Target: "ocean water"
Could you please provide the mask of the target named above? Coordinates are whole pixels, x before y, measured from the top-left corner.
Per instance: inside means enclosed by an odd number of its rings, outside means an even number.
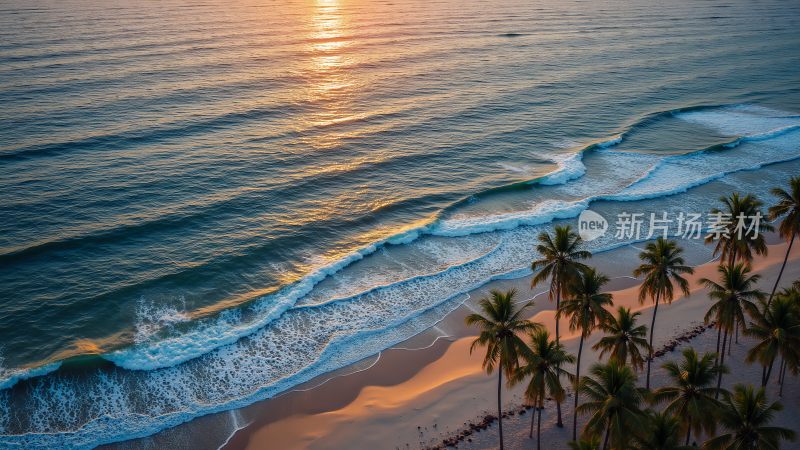
[[[523,1],[319,0],[108,3],[96,0],[6,1],[0,4],[0,398],[0,447],[89,447],[152,434],[200,416],[246,405],[374,354],[428,328],[465,299],[464,293],[494,279],[527,275],[536,235],[558,223],[571,223],[587,207],[610,218],[620,212],[706,212],[720,195],[735,190],[754,193],[769,203],[769,190],[800,171],[800,3],[773,1]],[[596,252],[632,243],[610,234],[588,244]]]

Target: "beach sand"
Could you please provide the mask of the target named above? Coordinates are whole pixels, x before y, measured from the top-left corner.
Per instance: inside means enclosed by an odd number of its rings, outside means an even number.
[[[540,288],[531,291],[529,278],[494,282],[472,293],[469,300],[430,331],[363,363],[356,369],[347,369],[313,381],[281,396],[249,406],[243,413],[251,419],[226,442],[225,449],[362,448],[422,448],[435,446],[467,429],[469,423],[478,423],[485,415],[496,414],[497,375],[487,376],[481,368],[482,350],[470,355],[471,332],[463,324],[463,319],[474,307],[475,301],[491,289],[518,288],[520,303],[533,296],[536,304],[529,315],[554,331],[554,309]],[[658,350],[675,337],[700,326],[710,303],[698,281],[702,277],[717,279],[716,262],[699,265],[691,278],[691,295],[660,306],[653,345]],[[628,246],[596,256],[591,263],[614,277],[609,285],[616,306],[623,305],[641,311],[640,323],[650,325],[652,304],[638,304],[638,281],[626,276],[638,262],[638,247]],[[524,385],[503,389],[503,400],[508,410],[515,412],[503,424],[508,448],[530,447],[534,443],[527,438],[531,412],[520,416]],[[543,414],[542,440],[550,448],[564,448],[571,435],[572,392],[563,406],[564,428],[555,427],[555,405],[549,401]],[[740,343],[734,346],[729,365],[732,373],[724,378],[724,384],[729,386],[736,382],[759,383],[760,367],[745,365],[743,356],[751,344],[741,336]],[[787,247],[772,237],[768,257],[756,259],[752,268],[763,276],[759,287],[769,291],[777,275]],[[680,349],[690,345],[701,351],[714,351],[716,334],[712,328],[654,361],[652,385],[658,388],[665,380],[659,365],[668,360],[680,357]],[[789,377],[781,400],[786,408],[775,423],[799,429],[796,418],[800,412],[800,383],[796,377]],[[471,434],[458,444],[460,448],[494,448],[497,444],[497,426],[491,426],[487,430]],[[783,276],[783,286],[800,277],[800,247],[795,247]],[[602,335],[597,331],[585,342],[582,365],[585,372],[598,357],[590,348]],[[578,341],[562,320],[561,333],[567,350],[576,354]],[[769,388],[770,399],[777,400],[777,385],[773,382]]]

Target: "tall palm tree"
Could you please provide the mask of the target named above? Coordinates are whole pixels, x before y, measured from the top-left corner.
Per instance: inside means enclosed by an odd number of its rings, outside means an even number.
[[[603,449],[607,449],[610,441],[613,448],[623,448],[632,429],[641,428],[645,419],[644,413],[640,409],[647,391],[636,386],[636,376],[630,368],[611,360],[608,364],[594,364],[590,370],[591,376],[584,377],[580,383],[580,391],[588,400],[579,406],[580,414],[592,414],[583,430],[584,437],[596,437],[605,435]]]
[[[783,362],[789,362],[796,365],[800,355],[800,321],[797,315],[797,307],[789,297],[778,295],[769,306],[763,304],[761,310],[753,311],[751,315],[752,320],[751,325],[744,333],[757,339],[758,343],[747,352],[746,361],[750,363],[758,360],[763,368],[761,386],[766,386],[771,375],[774,363],[779,355],[782,359],[779,375],[783,373]]]
[[[531,281],[531,289],[549,279],[550,280],[549,299],[556,302],[556,311],[560,310],[561,297],[565,294],[571,280],[578,278],[586,266],[578,260],[591,258],[591,253],[582,249],[582,238],[567,225],[555,227],[553,236],[546,232],[540,233],[537,239],[540,243],[535,247],[541,258],[532,262],[531,269],[535,274]],[[563,427],[561,408],[561,403],[557,401],[557,427]],[[559,319],[556,315],[555,341],[559,344],[560,338]]]
[[[794,440],[795,433],[789,429],[769,425],[776,413],[783,409],[781,404],[777,402],[768,404],[763,387],[755,391],[752,386],[735,385],[731,396],[725,400],[723,407],[720,411],[719,422],[728,432],[708,440],[703,445],[703,449],[709,450],[736,449],[779,449],[781,440]]]
[[[735,326],[745,323],[745,311],[756,312],[757,308],[754,301],[764,298],[764,294],[755,287],[760,277],[759,275],[750,275],[751,268],[743,263],[739,263],[734,266],[721,265],[717,268],[720,275],[720,284],[704,277],[699,281],[709,289],[709,298],[715,302],[710,308],[705,316],[705,322],[715,321],[718,329],[717,350],[720,365],[724,365],[726,343]],[[717,386],[718,390],[721,385],[722,371],[717,373],[718,379]],[[722,350],[719,352],[720,336],[722,336]]]
[[[480,330],[478,337],[471,343],[470,354],[479,346],[486,346],[486,352],[482,365],[487,374],[491,374],[496,367],[498,371],[498,386],[497,393],[500,448],[503,449],[502,406],[501,396],[503,372],[509,381],[519,366],[520,355],[526,351],[526,343],[520,338],[519,333],[534,331],[542,328],[542,325],[531,322],[523,318],[522,313],[534,303],[529,302],[517,309],[514,302],[515,289],[504,292],[495,290],[491,291],[491,296],[480,300],[480,306],[484,315],[473,313],[466,317],[466,324],[470,326],[477,325]]]
[[[642,313],[638,312],[632,313],[630,309],[620,306],[615,317],[609,317],[605,323],[601,323],[600,327],[606,336],[600,339],[592,348],[601,351],[598,358],[602,359],[606,353],[610,353],[610,358],[615,360],[622,364],[630,363],[636,371],[643,369],[645,359],[641,354],[649,352],[649,345],[646,339],[647,333],[647,326],[636,324],[637,318]]]
[[[545,328],[531,333],[529,349],[522,355],[524,362],[516,372],[513,379],[515,383],[530,378],[525,393],[527,399],[531,402],[538,412],[537,441],[537,449],[540,448],[541,413],[544,408],[544,399],[549,395],[557,401],[563,401],[566,394],[561,382],[562,377],[570,378],[572,375],[562,368],[563,364],[575,362],[575,357],[565,352],[563,346],[550,339],[549,333]],[[533,438],[534,415],[532,415],[529,437]]]
[[[643,276],[644,280],[640,287],[639,294],[639,300],[641,304],[649,297],[653,299],[654,304],[653,315],[650,329],[649,350],[647,369],[646,388],[650,389],[650,379],[651,365],[653,358],[653,338],[659,302],[663,300],[671,303],[674,297],[674,290],[673,283],[677,284],[683,295],[689,295],[688,281],[682,275],[687,274],[692,274],[694,269],[686,265],[682,256],[683,250],[674,240],[667,240],[661,237],[655,241],[647,244],[644,251],[640,253],[639,258],[644,262],[632,272],[637,277]]]
[[[760,255],[766,255],[767,247],[762,231],[771,231],[772,227],[767,223],[755,223],[755,215],[765,217],[761,212],[763,203],[750,193],[742,197],[739,193],[734,193],[727,197],[723,196],[719,199],[723,204],[723,208],[713,208],[710,213],[726,215],[730,223],[724,227],[724,232],[706,235],[705,243],[717,242],[713,252],[714,257],[719,255],[722,262],[733,264],[737,261],[749,262],[753,261],[753,253]],[[745,233],[750,227],[754,228],[754,233]]]
[[[790,179],[789,183],[791,193],[779,188],[775,188],[771,191],[773,195],[777,196],[779,200],[777,204],[769,208],[769,217],[772,221],[783,217],[779,230],[780,236],[789,242],[786,254],[777,278],[770,295],[768,303],[772,303],[771,302],[784,271],[794,240],[800,232],[800,176],[795,176]]]
[[[577,412],[579,397],[580,366],[583,346],[586,337],[597,327],[611,318],[611,314],[605,308],[613,304],[612,294],[601,292],[603,285],[609,281],[608,277],[599,273],[593,268],[587,267],[582,275],[573,281],[568,291],[569,297],[565,300],[556,314],[557,319],[563,315],[568,318],[570,330],[580,330],[579,348],[577,358],[575,380],[575,394],[573,416],[573,441],[577,436]]]
[[[715,398],[718,389],[714,387],[717,376],[717,372],[726,370],[725,366],[719,366],[714,363],[714,353],[705,353],[701,358],[693,348],[688,348],[683,351],[683,360],[679,363],[671,361],[663,365],[671,381],[671,385],[660,388],[653,393],[653,400],[657,403],[668,402],[664,411],[679,419],[682,428],[686,434],[685,445],[689,445],[690,437],[693,430],[698,436],[702,431],[711,434],[715,431],[716,423],[714,413],[721,406]]]
[[[570,281],[578,278],[587,266],[578,260],[591,258],[591,253],[582,249],[582,238],[568,226],[556,226],[552,237],[548,232],[542,232],[537,238],[539,242],[535,250],[541,255],[540,259],[533,261],[531,268],[535,273],[531,283],[531,289],[549,279],[550,283],[549,295],[550,301],[555,300],[557,312],[559,310],[561,298],[568,288]],[[557,320],[556,325],[556,341],[560,341],[559,324]]]
[[[633,432],[632,440],[633,448],[639,450],[691,450],[693,447],[684,446],[679,444],[679,436],[681,425],[677,418],[665,411],[659,412],[648,410],[644,426],[640,429]]]
[[[738,193],[734,193],[729,197],[720,197],[724,205],[723,209],[716,208],[712,209],[712,214],[727,214],[731,222],[725,227],[725,233],[706,235],[706,242],[712,242],[716,236],[717,240],[713,255],[719,254],[722,262],[732,266],[738,261],[749,263],[753,262],[753,253],[760,255],[766,255],[767,251],[766,241],[763,232],[772,231],[773,227],[767,223],[762,223],[760,217],[765,217],[761,210],[763,203],[751,194],[741,197]],[[738,343],[739,328],[744,324],[735,319],[735,342]],[[747,233],[751,226],[755,230],[751,233]],[[754,218],[758,215],[759,219]]]
[[[800,320],[800,280],[796,280],[791,287],[784,289],[780,296],[791,305],[795,320]],[[793,374],[797,375],[800,371],[800,347],[796,347],[795,357],[793,359],[782,358],[782,366],[779,372],[779,385],[780,383],[779,396],[782,397],[783,389],[785,382],[785,376],[787,368],[790,369]]]

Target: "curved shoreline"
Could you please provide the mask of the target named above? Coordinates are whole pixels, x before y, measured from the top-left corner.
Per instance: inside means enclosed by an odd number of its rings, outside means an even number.
[[[257,449],[279,442],[287,448],[334,448],[343,434],[356,443],[372,430],[385,439],[393,438],[402,449],[402,443],[413,447],[414,438],[420,447],[433,446],[433,442],[424,443],[420,438],[431,440],[424,427],[439,441],[456,434],[459,425],[491,413],[491,402],[479,402],[464,395],[464,389],[486,387],[493,381],[480,370],[480,355],[468,355],[469,331],[464,327],[452,338],[437,336],[432,344],[420,349],[392,348],[381,353],[378,359],[369,366],[352,373],[329,374],[324,382],[305,389],[296,389],[243,409],[243,413],[255,417],[251,424],[233,433],[223,449]],[[668,331],[669,323],[660,321],[661,327],[656,329],[656,338],[661,345],[677,338],[687,329],[695,329],[702,317],[695,314],[708,306],[705,302],[676,300],[673,304],[665,307],[666,311],[674,310],[680,320],[678,333]],[[635,296],[639,283],[630,279],[617,279],[612,287],[616,305],[625,304],[646,315],[651,309],[649,305],[638,305]],[[768,279],[775,273],[787,246],[781,243],[770,245],[770,256],[755,261],[754,270]],[[532,318],[553,328],[553,311],[547,302],[540,302]],[[692,293],[703,290],[695,282],[700,276],[714,276],[716,266],[713,261],[698,266],[693,279]],[[457,326],[470,311],[468,302],[442,320]],[[438,408],[462,415],[454,420],[437,418]],[[513,280],[497,280],[494,284],[525,286],[527,278]],[[507,399],[522,404],[519,388],[508,390]],[[800,249],[794,249],[790,258],[794,267],[800,258]],[[376,409],[393,419],[374,417]],[[408,417],[410,413],[421,413],[418,420]],[[448,404],[445,408],[435,407],[432,403]],[[616,249],[607,254],[613,260]],[[568,340],[576,336],[565,335],[563,339]],[[480,415],[482,408],[487,408],[486,414]],[[661,312],[666,318],[671,313]]]

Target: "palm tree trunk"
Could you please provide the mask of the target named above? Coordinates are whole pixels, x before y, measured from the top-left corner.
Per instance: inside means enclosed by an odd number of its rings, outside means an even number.
[[[762,387],[766,387],[767,384],[771,376],[771,373],[773,368],[774,362],[776,358],[774,356],[771,360],[769,365],[765,376],[763,381],[762,382]]]
[[[691,432],[691,419],[687,427],[687,433],[686,437],[685,446],[688,446],[689,444]]]
[[[722,332],[722,329],[720,325],[720,321],[718,319],[715,325],[718,329],[718,333],[716,347],[715,366],[717,367],[719,366],[720,344]]]
[[[502,418],[501,387],[502,389],[502,366],[498,370],[498,388],[497,392],[498,410],[499,437],[500,445],[500,450],[504,449],[503,435]]]
[[[537,415],[538,415],[537,426],[537,450],[540,450],[541,424],[541,417],[543,406],[544,405],[540,405]]]
[[[608,419],[606,429],[605,435],[604,439],[603,450],[607,450],[610,433],[610,429],[611,421],[612,420]]]
[[[564,427],[562,417],[561,403],[560,401],[556,401],[557,411],[557,427],[562,428]]]
[[[732,268],[736,261],[736,250],[735,245],[732,249],[730,254],[729,267]],[[738,323],[738,318],[734,317],[734,325],[735,343],[738,344],[738,338],[739,330]],[[729,356],[731,350],[732,344],[729,343]]]
[[[650,383],[651,365],[653,358],[653,340],[654,330],[656,319],[657,310],[659,305],[659,301],[660,293],[657,293],[655,299],[655,306],[653,311],[653,315],[651,323],[649,345],[650,344],[647,370],[646,387],[649,391],[650,387]]]
[[[782,382],[780,386],[779,393],[779,397],[782,397],[782,393],[784,385],[786,384],[785,379],[786,365],[787,367],[786,361],[783,362],[782,375]]]
[[[534,413],[531,414],[531,423],[529,433],[529,438],[533,439],[533,432],[536,415],[534,409]],[[538,401],[536,397],[534,397],[533,400],[533,407],[535,408],[537,407],[537,403]]]
[[[781,358],[781,363],[779,364],[778,379],[777,381],[779,385],[783,384],[783,378],[785,363],[785,359],[782,355]]]
[[[722,350],[720,358],[720,366],[724,365],[724,361],[727,339],[728,335],[728,331],[726,330],[723,337],[722,346]],[[720,391],[722,374],[721,369],[718,373],[717,389],[715,393],[715,399],[718,399]]]
[[[561,287],[559,282],[556,289],[556,308],[557,306],[556,315],[556,345],[559,345],[560,339],[559,328],[559,324],[560,320],[558,314],[560,307]],[[557,400],[556,402],[557,410],[557,427],[563,428],[562,411],[561,406],[561,402]]]
[[[769,307],[780,281],[782,275],[788,260],[789,255],[791,251],[792,245],[796,237],[796,233],[792,233],[792,235],[780,270],[777,278],[774,285],[767,303],[767,307]]]
[[[728,350],[727,351],[728,356],[731,356],[732,348],[732,344],[733,344],[732,340],[733,336],[733,330],[730,331],[732,332],[728,334],[727,339],[728,340],[727,345]],[[734,318],[734,328],[736,323]]]
[[[573,427],[573,435],[572,437],[573,441],[577,440],[577,410],[579,398],[580,372],[581,357],[582,353],[582,348],[584,341],[585,333],[582,332],[579,342],[579,349],[576,362],[576,373],[574,393]]]
[[[560,321],[559,317],[560,305],[560,299],[561,289],[560,284],[557,284],[556,289],[556,312],[555,335],[555,341],[557,346],[560,341],[559,323]]]

